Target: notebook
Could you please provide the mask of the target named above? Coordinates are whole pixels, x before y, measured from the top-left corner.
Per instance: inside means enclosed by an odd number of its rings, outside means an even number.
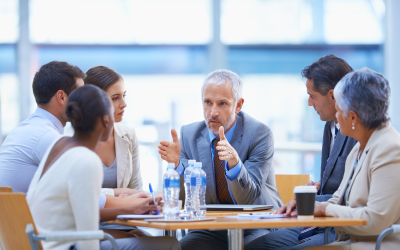
[[[127,215],[119,215],[118,214],[117,219],[124,220],[133,220],[150,219],[164,219],[163,214],[157,215],[144,214],[142,215],[129,214]],[[185,218],[190,216],[189,215],[185,213],[181,213],[180,216],[181,218]]]
[[[273,209],[273,206],[271,205],[241,205],[221,204],[207,204],[206,207],[207,211],[251,211],[264,210]]]
[[[295,216],[286,216],[282,214],[264,213],[253,213],[249,214],[238,214],[237,217],[240,218],[247,218],[251,219],[255,218],[262,219],[279,218],[293,217]]]

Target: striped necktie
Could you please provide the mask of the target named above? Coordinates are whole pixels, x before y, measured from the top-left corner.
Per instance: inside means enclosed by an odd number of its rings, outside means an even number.
[[[224,161],[219,159],[218,154],[217,147],[220,140],[216,137],[212,142],[214,146],[214,160],[213,158],[214,164],[215,176],[217,192],[217,196],[220,204],[233,204],[233,200],[230,196],[225,175],[225,165]]]

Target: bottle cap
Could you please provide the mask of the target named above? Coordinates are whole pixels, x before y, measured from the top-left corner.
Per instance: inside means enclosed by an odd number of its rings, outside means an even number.
[[[195,168],[202,168],[202,163],[200,162],[196,162],[194,165]]]
[[[316,186],[296,186],[294,189],[294,193],[317,193],[317,190]]]
[[[188,164],[192,166],[194,166],[194,165],[196,162],[196,160],[188,160]]]
[[[168,163],[167,168],[167,169],[171,169],[169,168],[175,169],[175,164],[173,163]]]

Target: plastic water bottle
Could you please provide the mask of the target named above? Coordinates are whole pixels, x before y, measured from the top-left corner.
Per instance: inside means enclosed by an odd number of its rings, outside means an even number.
[[[202,165],[200,165],[200,169],[202,178],[202,185],[201,185],[199,194],[200,200],[200,217],[205,217],[206,213],[206,202],[205,198],[206,192],[206,174],[204,170],[202,168],[201,170]]]
[[[188,166],[189,167],[185,168],[184,176],[185,184],[185,212],[190,215],[191,213],[192,208],[191,197],[190,183],[191,179],[191,174],[194,169],[195,160],[189,160],[188,162]]]
[[[204,217],[206,212],[205,203],[206,181],[206,173],[201,169],[202,165],[202,163],[200,162],[196,162],[195,165],[194,169],[191,174],[191,183],[192,205],[192,209],[191,214],[192,218],[202,218]]]
[[[175,163],[168,163],[167,170],[163,177],[164,193],[164,205],[163,209],[164,219],[179,219],[180,212],[179,203],[180,181],[180,177],[178,173],[175,169]]]

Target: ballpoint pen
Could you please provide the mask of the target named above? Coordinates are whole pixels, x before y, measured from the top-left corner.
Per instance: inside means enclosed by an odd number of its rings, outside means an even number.
[[[156,205],[156,203],[153,191],[151,184],[150,182],[149,185],[149,189],[153,199],[154,204]],[[157,209],[156,211],[157,215],[159,215],[159,211]]]

